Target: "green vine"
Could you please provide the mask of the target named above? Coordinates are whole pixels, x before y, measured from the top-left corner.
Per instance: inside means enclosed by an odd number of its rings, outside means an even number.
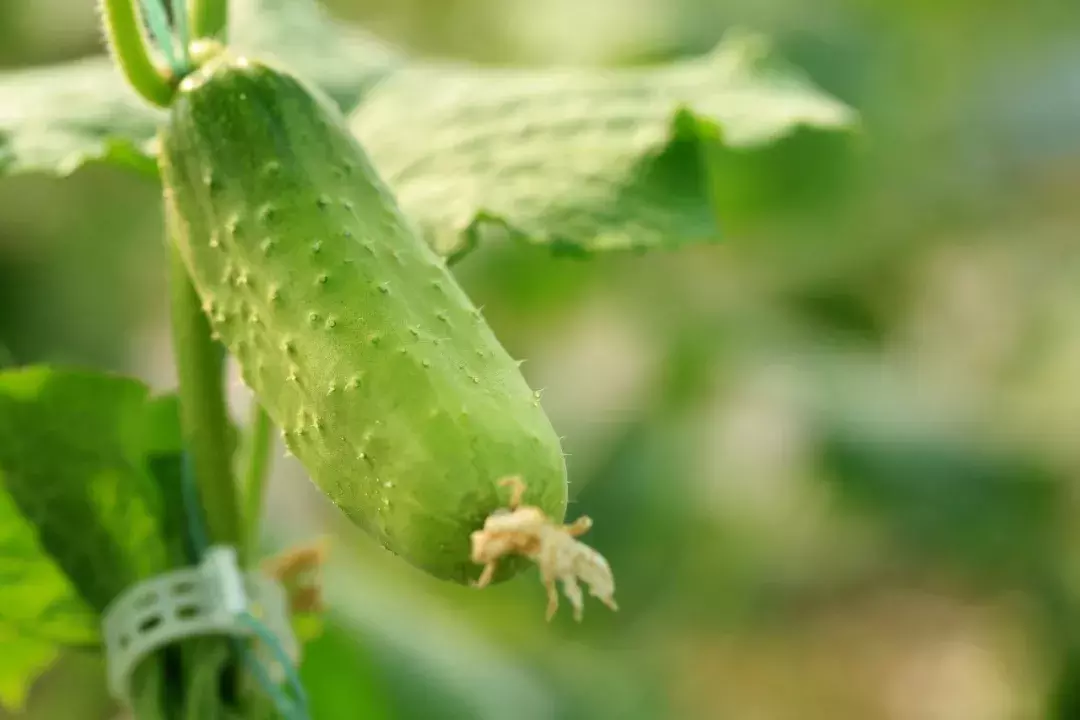
[[[188,274],[187,268],[174,245],[170,241],[173,341],[178,377],[182,427],[185,443],[191,454],[201,503],[204,511],[210,542],[235,546],[242,556],[245,545],[242,541],[237,490],[231,467],[232,448],[231,433],[224,393],[224,354],[220,345],[213,341],[209,324]]]
[[[254,399],[244,455],[244,464],[242,472],[244,497],[243,536],[249,552],[257,546],[265,487],[270,462],[271,438],[273,426],[267,413],[258,401]]]
[[[140,18],[135,8],[134,0],[102,0],[101,7],[104,27],[108,46],[117,63],[131,87],[144,99],[154,105],[165,108],[170,105],[176,89],[176,78],[154,60],[146,37],[142,30]]]
[[[190,12],[190,26],[193,39],[204,39],[213,38],[223,42],[226,38],[226,34],[228,14],[228,0],[189,0]]]

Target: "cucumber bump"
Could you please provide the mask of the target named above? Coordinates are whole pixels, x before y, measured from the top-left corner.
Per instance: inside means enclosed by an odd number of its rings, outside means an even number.
[[[470,561],[470,533],[482,527],[487,516],[503,505],[498,480],[523,475],[531,493],[527,501],[557,520],[564,517],[567,499],[565,464],[558,437],[520,371],[446,267],[414,230],[331,102],[289,73],[259,62],[222,53],[182,82],[162,133],[160,159],[168,223],[213,328],[238,361],[244,377],[314,482],[350,519],[407,561],[441,578],[467,583],[480,569]]]

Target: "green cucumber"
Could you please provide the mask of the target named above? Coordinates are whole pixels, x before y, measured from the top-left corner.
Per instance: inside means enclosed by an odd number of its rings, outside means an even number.
[[[437,577],[465,583],[480,573],[469,557],[469,535],[506,502],[497,481],[508,475],[522,475],[529,486],[529,501],[557,520],[564,518],[567,500],[566,469],[559,439],[520,371],[446,267],[414,229],[329,100],[287,72],[257,61],[221,54],[182,82],[159,141],[168,224],[214,329],[239,362],[243,375],[316,485],[356,524],[377,538],[388,549]]]

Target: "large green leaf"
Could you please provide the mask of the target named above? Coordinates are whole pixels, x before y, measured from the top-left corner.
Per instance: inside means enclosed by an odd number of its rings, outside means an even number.
[[[100,160],[133,166],[151,174],[157,171],[149,155],[157,114],[147,106],[123,83],[107,57],[80,60],[63,65],[0,74],[0,173],[38,171],[67,175],[88,162]]]
[[[359,104],[368,91],[405,62],[405,56],[395,48],[356,27],[334,22],[322,12],[315,0],[233,0],[230,4],[230,43],[238,50],[283,64],[315,84],[334,99],[346,114]]]
[[[153,153],[156,126],[164,114],[142,102],[125,84],[109,57],[103,56],[63,64],[0,74],[0,175],[18,172],[69,174],[88,162],[104,161],[133,166],[149,174],[156,174]],[[236,0],[231,6],[232,43],[241,50],[276,59],[315,81],[347,111],[357,103],[362,93],[398,62],[394,50],[354,29],[335,26],[309,0]]]
[[[97,615],[83,600],[72,584],[40,544],[37,529],[22,516],[10,496],[0,492],[0,644],[5,650],[0,656],[0,706],[19,709],[25,701],[29,684],[56,659],[62,647],[95,643],[98,635]]]
[[[651,68],[601,71],[580,69],[515,70],[433,65],[410,65],[386,78],[356,109],[351,124],[408,213],[419,219],[439,253],[452,256],[464,251],[489,230],[572,252],[614,249],[642,249],[715,239],[719,235],[706,150],[709,143],[747,150],[771,144],[802,127],[831,131],[850,129],[854,113],[775,60],[763,38],[739,32],[729,35],[712,53],[699,58]]]
[[[168,444],[156,436],[163,430],[146,388],[137,381],[86,372],[30,368],[0,372],[0,486],[13,506],[34,527],[41,544],[94,610],[101,612],[116,595],[139,580],[166,570],[168,558],[161,523],[161,498],[148,466],[144,448]]]
[[[716,149],[745,151],[771,145],[804,127],[830,132],[850,129],[855,114],[788,67],[776,62],[762,37],[733,34],[708,56],[644,69],[492,69],[450,64],[407,63],[399,53],[358,30],[330,22],[312,0],[239,0],[232,8],[233,45],[240,50],[280,61],[328,92],[351,117],[352,126],[383,175],[439,253],[456,258],[487,234],[510,236],[572,252],[663,247],[718,239],[716,219],[729,209],[715,201],[731,194],[732,176],[748,170]],[[56,67],[0,75],[0,174],[21,171],[68,173],[89,161],[102,160],[131,165],[153,174],[154,132],[162,114],[140,103],[106,58],[98,58]]]
[[[86,373],[32,368],[0,371],[0,642],[5,650],[0,657],[0,705],[18,708],[24,703],[29,685],[66,648],[98,644],[99,612],[114,596],[135,580],[165,569],[164,547],[159,524],[160,502],[145,465],[145,454],[176,450],[175,404],[167,399],[148,400],[147,389],[135,381]]]
[[[358,640],[364,656],[356,649],[350,662],[338,655],[338,666],[347,673],[349,664],[366,673],[376,666],[379,685],[388,696],[380,699],[372,685],[359,679],[351,681],[339,676],[323,681],[341,684],[321,705],[326,718],[365,718],[355,707],[371,700],[392,705],[396,716],[433,718],[464,717],[482,719],[516,718],[522,720],[554,717],[554,699],[519,659],[470,632],[468,627],[445,616],[438,606],[420,596],[410,595],[404,587],[389,590],[385,583],[365,582],[354,561],[332,559],[326,570],[326,597],[330,609],[327,631],[330,641],[314,644],[310,668],[303,669],[306,681],[328,661],[319,656],[351,636]],[[377,572],[366,572],[368,580],[378,577]],[[340,706],[329,707],[336,700]]]

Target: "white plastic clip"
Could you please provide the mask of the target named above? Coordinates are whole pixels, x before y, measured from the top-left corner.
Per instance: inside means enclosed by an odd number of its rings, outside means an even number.
[[[275,581],[259,573],[242,574],[238,564],[235,549],[227,546],[215,546],[208,550],[199,566],[174,570],[146,580],[126,590],[110,604],[103,615],[103,633],[106,650],[109,689],[115,699],[128,701],[131,674],[142,659],[164,646],[195,636],[220,635],[248,638],[254,634],[250,625],[242,620],[244,613],[250,613],[271,631],[294,662],[298,659],[299,647],[291,627],[285,590]],[[284,672],[274,656],[260,646],[260,658],[278,675]]]

